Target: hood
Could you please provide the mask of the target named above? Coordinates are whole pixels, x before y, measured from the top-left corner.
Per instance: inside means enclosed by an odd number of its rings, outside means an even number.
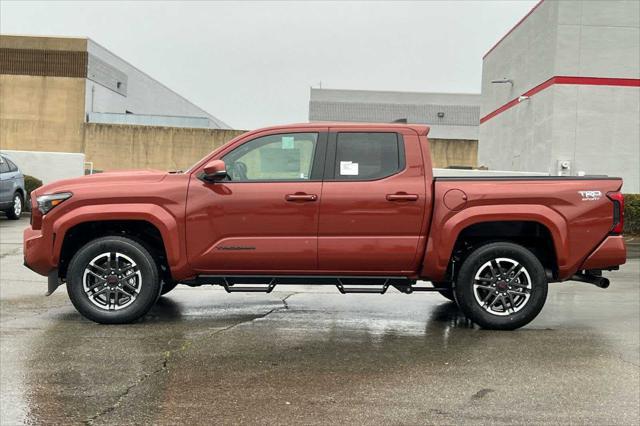
[[[74,190],[72,189],[88,186],[94,187],[97,185],[106,185],[110,186],[122,183],[133,183],[138,184],[153,183],[162,181],[169,173],[165,171],[153,170],[118,170],[116,171],[110,171],[61,180],[46,184],[34,191],[35,195],[49,194],[53,193]]]

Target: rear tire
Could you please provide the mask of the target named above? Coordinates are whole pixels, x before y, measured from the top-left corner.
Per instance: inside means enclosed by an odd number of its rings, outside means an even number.
[[[156,263],[147,249],[136,241],[125,237],[115,236],[107,236],[91,241],[77,251],[69,264],[67,275],[67,290],[72,303],[81,314],[90,320],[103,324],[120,324],[133,322],[144,316],[152,307],[158,298],[162,288]]]
[[[20,219],[23,210],[24,204],[22,196],[18,191],[13,194],[13,203],[11,207],[5,211],[7,217],[12,220],[16,220]]]
[[[512,330],[526,325],[538,315],[545,303],[548,289],[547,277],[541,263],[531,251],[517,244],[501,242],[488,244],[477,249],[469,255],[461,266],[454,289],[458,305],[467,317],[483,328],[499,330]]]

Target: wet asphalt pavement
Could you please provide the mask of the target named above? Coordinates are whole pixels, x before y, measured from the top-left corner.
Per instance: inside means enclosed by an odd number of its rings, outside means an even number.
[[[0,218],[0,312],[1,424],[234,424],[238,423],[357,424],[568,424],[638,424],[640,417],[640,337],[639,260],[634,259],[610,276],[612,283],[607,291],[582,283],[551,284],[546,308],[528,327],[512,332],[485,331],[473,326],[459,313],[455,305],[434,293],[406,295],[391,290],[385,295],[340,295],[334,287],[280,286],[271,294],[228,294],[215,287],[190,288],[181,286],[161,299],[144,322],[124,326],[102,326],[84,319],[74,310],[63,287],[50,297],[44,297],[47,280],[22,267],[21,233],[29,220],[9,221]]]

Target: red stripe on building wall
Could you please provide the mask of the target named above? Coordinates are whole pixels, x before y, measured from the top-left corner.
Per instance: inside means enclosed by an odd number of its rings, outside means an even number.
[[[480,119],[480,123],[483,123],[505,111],[518,104],[520,96],[525,96],[530,97],[555,84],[572,85],[586,85],[607,86],[630,87],[640,87],[640,79],[618,78],[584,77],[562,76],[555,76],[533,88],[488,114]]]
[[[555,78],[554,84],[588,85],[622,86],[631,87],[640,87],[640,79],[622,78],[585,77],[557,76]]]

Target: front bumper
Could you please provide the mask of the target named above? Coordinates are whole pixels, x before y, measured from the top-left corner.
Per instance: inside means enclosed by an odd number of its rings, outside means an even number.
[[[44,236],[41,230],[35,230],[30,227],[24,230],[23,239],[24,265],[35,272],[44,276],[48,276],[57,266],[52,260],[52,245]]]
[[[606,269],[621,265],[626,263],[626,248],[623,236],[619,235],[609,236],[589,255],[580,268],[582,270],[591,270]]]

